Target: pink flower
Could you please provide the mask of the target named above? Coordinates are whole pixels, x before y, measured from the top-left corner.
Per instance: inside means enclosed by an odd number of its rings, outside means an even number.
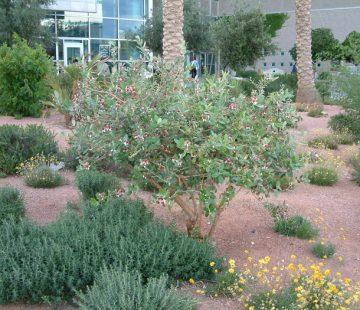
[[[140,164],[142,167],[146,167],[150,164],[149,160],[145,159],[146,160],[140,160]]]
[[[232,159],[231,158],[227,158],[224,160],[226,164],[231,164],[232,163]]]
[[[127,87],[126,85],[125,92],[129,94],[133,94],[137,92],[135,92],[135,87],[131,85],[128,85]]]
[[[130,145],[130,142],[127,140],[123,142],[124,146],[127,147]]]
[[[103,133],[110,132],[112,131],[112,129],[111,125],[105,125],[103,129],[102,130]]]
[[[82,165],[85,170],[90,170],[90,164],[88,162],[84,162],[83,165]]]
[[[231,103],[228,108],[231,110],[235,110],[236,108],[236,104],[235,103]]]
[[[257,101],[259,99],[255,96],[254,95],[251,99],[251,100],[253,104],[257,104]]]

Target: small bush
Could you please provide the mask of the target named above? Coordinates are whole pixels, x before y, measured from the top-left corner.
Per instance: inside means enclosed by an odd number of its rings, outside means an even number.
[[[53,171],[50,167],[44,166],[39,166],[25,174],[25,183],[29,186],[36,188],[53,188],[61,185],[64,183],[64,179],[57,171]]]
[[[12,219],[17,222],[20,218],[24,216],[25,211],[23,198],[19,190],[10,186],[0,188],[0,224],[6,220]]]
[[[338,176],[336,170],[332,168],[322,167],[315,167],[308,172],[308,178],[311,184],[323,186],[331,186],[335,184],[338,180]]]
[[[281,90],[282,88],[289,91],[289,92],[293,94],[293,98],[295,98],[295,96],[297,88],[297,75],[295,74],[284,74],[282,75],[278,75],[275,80],[270,83],[269,84],[265,89],[265,94],[269,94]]]
[[[317,137],[309,141],[308,144],[309,147],[318,148],[325,148],[333,150],[336,150],[338,147],[338,142],[335,136],[331,135],[326,135],[328,136],[323,136]]]
[[[318,242],[312,247],[312,251],[314,255],[318,257],[323,259],[332,257],[335,253],[336,252],[335,247],[333,244],[326,244],[326,245],[320,242]]]
[[[44,49],[39,45],[34,48],[29,47],[25,40],[16,37],[11,48],[5,44],[0,47],[0,114],[24,116],[34,116],[39,117],[43,106],[42,102],[50,97],[51,89],[47,82],[47,78],[54,68],[52,61],[46,53]]]
[[[5,125],[0,127],[0,172],[8,174],[14,174],[18,166],[25,161],[38,154],[49,155],[58,155],[58,147],[54,139],[53,135],[42,126],[33,125],[29,125],[25,127],[22,127],[14,125]]]
[[[112,191],[118,189],[120,185],[120,180],[116,177],[110,174],[93,170],[83,170],[76,173],[76,184],[83,195],[84,198],[87,199],[95,198],[97,194],[102,193],[107,193],[108,191]]]
[[[80,164],[77,152],[76,151],[74,148],[71,147],[64,152],[63,152],[61,157],[65,165],[65,168],[71,170],[76,171],[77,168]]]
[[[312,239],[318,235],[318,230],[312,226],[312,224],[306,219],[300,216],[295,216],[285,219],[279,220],[275,222],[275,231],[283,235],[288,236],[295,236],[301,239]]]
[[[111,309],[134,310],[157,310],[161,309],[165,310],[169,309],[176,310],[191,310],[195,308],[196,302],[188,297],[182,296],[174,290],[167,288],[167,276],[160,276],[160,278],[149,278],[145,285],[141,275],[138,271],[104,270],[96,279],[94,285],[85,293],[78,293],[79,300],[77,303],[80,309],[91,309],[96,310]]]
[[[284,191],[289,190],[294,188],[295,184],[295,182],[294,177],[293,177],[289,175],[283,175],[274,179],[272,183],[272,188]]]
[[[334,136],[335,136],[338,143],[342,145],[350,145],[354,144],[355,140],[354,136],[351,134],[347,132],[338,132],[340,133],[335,133]]]
[[[283,204],[279,204],[279,205],[271,203],[266,203],[265,202],[264,207],[269,213],[274,220],[274,222],[276,222],[280,220],[285,220],[287,216],[288,211],[288,207],[285,202]]]
[[[347,132],[353,136],[355,141],[360,141],[360,119],[354,114],[340,114],[333,116],[330,120],[328,125],[333,131],[338,132]]]
[[[286,288],[281,291],[276,293],[272,292],[274,291],[263,292],[259,294],[253,296],[249,302],[250,307],[254,307],[252,309],[265,309],[288,310],[293,310],[298,309],[296,304],[297,300],[296,292],[290,288]]]
[[[9,303],[18,301],[41,302],[46,298],[50,300],[68,298],[74,295],[75,291],[83,290],[92,285],[97,274],[104,268],[121,267],[126,268],[130,271],[139,270],[145,283],[149,278],[157,278],[166,273],[169,277],[169,281],[186,280],[192,277],[196,279],[211,279],[214,275],[208,263],[214,261],[220,264],[220,259],[215,256],[215,249],[207,242],[199,242],[167,227],[153,218],[152,214],[147,210],[143,203],[120,199],[109,199],[96,204],[86,202],[81,206],[82,212],[68,210],[58,221],[44,227],[40,227],[32,223],[23,220],[16,224],[12,222],[6,222],[0,226],[0,247],[1,251],[0,286],[0,304]]]
[[[323,108],[321,107],[314,107],[310,108],[307,115],[311,117],[318,118],[318,117],[322,117],[324,115]]]
[[[354,170],[352,174],[354,182],[355,181],[359,186],[360,184],[360,154],[359,154],[350,160],[350,164],[351,164]]]

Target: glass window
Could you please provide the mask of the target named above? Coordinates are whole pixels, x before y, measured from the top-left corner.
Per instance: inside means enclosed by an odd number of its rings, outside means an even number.
[[[282,61],[281,66],[282,67],[284,67],[284,63]]]
[[[90,26],[91,38],[117,38],[118,32],[117,20],[111,19],[107,19],[103,18],[105,19],[90,19]]]
[[[285,54],[285,52],[283,50],[281,53],[281,56],[284,56]]]
[[[120,16],[121,18],[138,19],[143,19],[144,17],[144,0],[119,0],[119,6]]]
[[[100,4],[101,6],[102,4],[101,10],[102,8],[102,16],[105,17],[117,17],[118,15],[118,13],[117,0],[99,0]]]
[[[265,68],[267,65],[267,63],[265,61],[263,65]]]
[[[291,68],[293,65],[293,63],[291,61],[290,64]]]
[[[93,57],[99,55],[102,57],[109,58],[113,58],[115,61],[117,58],[117,41],[115,40],[93,40],[93,38],[90,42],[91,48],[91,56]]]
[[[276,63],[274,61],[272,64],[272,67],[275,67],[276,65]]]
[[[143,22],[138,21],[120,20],[120,30],[119,37],[122,39],[129,37],[130,34],[138,33],[140,31],[143,24]]]
[[[41,23],[44,27],[48,33],[54,36],[55,36],[55,17],[53,14],[52,16],[48,16],[41,21]]]
[[[121,42],[120,51],[120,60],[126,60],[135,59],[139,58],[140,54],[138,47],[136,42],[130,41],[123,41]]]
[[[88,18],[86,17],[81,16],[77,17],[73,16],[57,16],[57,22],[58,36],[61,37],[83,37],[87,38],[89,35]]]

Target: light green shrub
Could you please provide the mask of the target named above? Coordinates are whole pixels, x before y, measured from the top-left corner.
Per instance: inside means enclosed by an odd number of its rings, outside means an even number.
[[[326,167],[314,167],[314,168],[310,170],[307,174],[310,184],[318,185],[323,186],[331,186],[337,183],[338,179],[338,175],[335,169],[334,168]]]
[[[108,269],[110,270],[103,270],[100,275],[96,277],[94,285],[88,289],[86,293],[78,293],[79,300],[77,303],[80,309],[107,310],[119,309],[124,310],[190,310],[195,309],[195,301],[187,297],[181,295],[174,290],[168,289],[168,280],[166,276],[161,276],[158,278],[149,278],[145,284],[139,271],[125,271]]]
[[[283,235],[288,236],[295,236],[300,239],[312,239],[318,235],[318,230],[312,226],[312,224],[306,219],[300,216],[295,216],[289,218],[281,219],[275,222],[275,231]]]
[[[19,190],[10,186],[0,187],[0,225],[3,221],[12,219],[16,222],[22,217],[24,216],[25,212],[23,196],[21,194]]]

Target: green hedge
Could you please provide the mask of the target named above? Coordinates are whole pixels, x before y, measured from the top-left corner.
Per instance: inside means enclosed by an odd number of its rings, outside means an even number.
[[[57,144],[54,140],[53,135],[42,126],[33,125],[29,125],[25,127],[22,127],[14,125],[5,125],[0,127],[0,172],[7,174],[14,174],[18,165],[38,154],[51,155],[55,155],[59,153]]]
[[[16,222],[20,220],[20,218],[24,216],[25,211],[24,202],[23,198],[19,190],[10,186],[7,186],[0,188],[0,224],[5,221],[11,219]]]
[[[77,303],[80,309],[107,310],[119,309],[124,310],[188,310],[195,309],[195,301],[179,294],[172,290],[168,289],[167,280],[166,275],[159,278],[150,278],[145,285],[140,273],[136,271],[128,272],[130,271],[112,270],[103,270],[99,277],[97,277],[93,286],[85,293],[79,293],[79,300]]]
[[[97,205],[89,203],[84,205],[82,214],[68,211],[60,220],[45,227],[40,227],[26,221],[15,222],[5,222],[0,228],[0,304],[22,301],[39,302],[45,300],[58,300],[73,296],[76,290],[82,290],[92,285],[95,277],[103,267],[121,267],[139,271],[144,279],[157,278],[164,274],[168,275],[171,281],[178,279],[210,279],[213,274],[209,265],[210,261],[220,262],[215,256],[215,249],[205,241],[200,243],[183,234],[173,231],[155,219],[142,203],[118,199],[110,199]]]

